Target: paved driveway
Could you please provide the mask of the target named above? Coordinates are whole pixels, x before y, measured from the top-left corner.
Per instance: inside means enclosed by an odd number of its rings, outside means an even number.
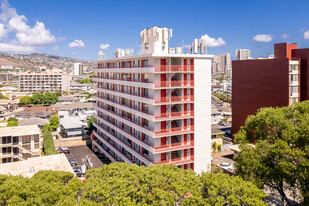
[[[94,168],[98,168],[103,166],[103,163],[93,151],[86,145],[83,145],[79,146],[75,146],[69,147],[71,153],[66,155],[69,160],[72,159],[76,159],[78,165],[82,165],[84,164],[83,160],[87,155],[89,158],[93,169]]]

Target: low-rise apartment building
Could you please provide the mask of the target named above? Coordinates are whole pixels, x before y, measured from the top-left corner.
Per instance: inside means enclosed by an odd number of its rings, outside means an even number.
[[[37,125],[29,125],[25,126],[8,127],[0,128],[0,164],[5,163],[21,161],[26,160],[33,157],[39,157],[41,150],[41,134],[40,130]]]
[[[50,92],[63,91],[68,92],[70,88],[70,76],[66,74],[46,73],[23,73],[19,74],[19,89],[20,91],[39,92],[43,91],[46,92]]]

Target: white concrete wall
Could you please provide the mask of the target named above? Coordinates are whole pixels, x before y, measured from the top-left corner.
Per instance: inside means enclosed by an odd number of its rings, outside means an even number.
[[[194,61],[194,109],[194,146],[194,171],[199,174],[203,171],[208,171],[212,168],[210,167],[211,163],[211,59],[202,58],[195,58]]]

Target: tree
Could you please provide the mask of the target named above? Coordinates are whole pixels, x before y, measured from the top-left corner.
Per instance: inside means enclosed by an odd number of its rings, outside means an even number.
[[[86,99],[88,99],[92,97],[94,95],[92,94],[88,94],[86,97]]]
[[[53,137],[52,135],[50,126],[47,124],[42,128],[43,140],[43,151],[45,155],[50,155],[57,154],[57,153],[55,149]]]
[[[217,145],[217,149],[220,153],[222,146],[221,144],[220,144]]]
[[[297,198],[300,194],[302,196],[304,205],[309,204],[309,114],[309,101],[305,101],[300,103],[296,103],[288,107],[276,108],[266,108],[260,109],[258,113],[254,116],[249,116],[246,121],[245,124],[235,136],[235,141],[241,144],[241,150],[236,159],[236,173],[245,179],[253,182],[261,188],[265,185],[281,194],[282,200],[285,204],[290,205],[286,192]],[[254,147],[247,145],[247,143],[256,143]],[[295,193],[301,190],[301,194]]]
[[[30,178],[25,178],[21,176],[10,176],[0,175],[0,205],[6,205],[10,206],[17,205],[46,205],[50,206],[55,205],[67,205],[72,206],[78,204],[78,197],[80,194],[83,187],[83,183],[71,173],[67,172],[45,171],[39,171]]]
[[[50,118],[49,122],[51,123],[49,124],[51,129],[53,130],[51,131],[55,131],[58,127],[59,123],[59,119],[58,115],[54,115]]]
[[[34,104],[44,104],[44,94],[42,93],[34,93],[31,98],[31,102],[29,103]]]
[[[215,142],[213,142],[212,145],[212,149],[215,154],[217,147],[217,143]]]
[[[22,104],[26,105],[30,103],[31,101],[31,97],[29,96],[24,96],[20,98],[19,103]]]
[[[96,124],[97,120],[95,117],[90,117],[90,118],[87,123],[87,126],[88,130],[92,132],[93,131],[95,127],[93,125],[94,121]]]
[[[1,92],[0,94],[0,99],[4,98],[3,97],[3,94]]]
[[[9,127],[18,126],[18,120],[14,117],[9,117],[7,121],[8,122],[7,126]]]
[[[259,189],[252,183],[244,180],[240,177],[236,176],[231,176],[220,172],[216,173],[203,173],[201,177],[202,185],[202,193],[204,198],[206,198],[208,205],[267,205],[262,201],[266,196],[263,191]]]
[[[26,178],[19,176],[10,176],[0,175],[0,205],[167,205],[265,205],[262,200],[265,196],[263,192],[250,182],[247,182],[238,177],[233,177],[220,173],[215,174],[205,173],[198,175],[191,170],[183,170],[174,165],[138,166],[134,164],[130,165],[126,163],[113,163],[100,168],[87,170],[86,175],[87,179],[84,185],[73,173],[53,171],[39,171],[30,178]]]
[[[81,82],[79,83],[84,84],[90,84],[91,82],[91,80],[89,78],[85,78],[79,81]]]
[[[43,104],[54,104],[58,101],[58,97],[57,94],[53,93],[50,93],[48,92],[44,94],[44,97]]]
[[[54,93],[59,97],[60,96],[62,96],[62,95],[61,91],[58,91]]]

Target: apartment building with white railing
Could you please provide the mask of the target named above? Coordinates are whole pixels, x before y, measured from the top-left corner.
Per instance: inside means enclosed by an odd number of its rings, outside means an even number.
[[[184,169],[192,169],[198,173],[210,170],[211,158],[211,60],[213,56],[201,53],[197,54],[199,44],[204,51],[203,44],[197,42],[193,45],[191,54],[184,54],[182,48],[168,48],[168,41],[171,36],[171,30],[159,27],[153,27],[141,31],[142,53],[133,57],[130,50],[117,50],[115,58],[98,61],[98,68],[94,70],[98,75],[94,79],[97,83],[96,88],[97,92],[95,109],[97,110],[97,123],[95,123],[96,130],[92,135],[92,149],[103,153],[113,162],[127,162],[131,164],[135,163],[141,165],[174,164]]]

